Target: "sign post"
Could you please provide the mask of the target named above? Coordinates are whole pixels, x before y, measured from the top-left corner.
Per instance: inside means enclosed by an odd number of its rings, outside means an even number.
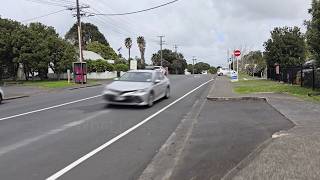
[[[238,75],[239,69],[239,58],[241,55],[241,51],[239,50],[235,50],[234,53],[235,58],[236,56],[237,65],[236,72],[234,69],[231,77],[232,82],[233,81],[234,82],[238,81],[238,79],[239,73]]]

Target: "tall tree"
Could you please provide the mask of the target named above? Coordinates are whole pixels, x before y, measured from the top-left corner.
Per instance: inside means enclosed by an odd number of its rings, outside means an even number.
[[[140,51],[141,57],[141,65],[144,66],[145,62],[145,56],[146,42],[144,37],[143,36],[139,36],[137,39],[137,43]]]
[[[53,71],[57,77],[58,80],[60,80],[60,74],[67,71],[67,69],[71,69],[72,67],[72,63],[76,61],[77,56],[75,47],[73,45],[66,41],[60,38],[50,37],[52,38],[48,38],[48,46],[49,50],[50,50],[48,54],[49,58],[49,66]]]
[[[167,49],[165,49],[162,51],[163,55],[163,66],[169,68],[170,73],[176,74],[183,74],[185,69],[187,68],[187,63],[185,59],[184,58],[183,54],[179,53],[176,53],[171,50]],[[153,54],[152,59],[151,59],[154,65],[156,65],[160,66],[161,64],[161,51],[159,51],[155,54]]]
[[[129,37],[125,39],[125,45],[128,50],[129,54],[128,60],[130,61],[131,59],[131,53],[132,43],[132,39]]]
[[[81,23],[82,35],[82,43],[85,48],[90,42],[92,42],[96,41],[107,46],[109,46],[109,44],[104,35],[99,31],[98,27],[93,24],[89,23]],[[69,41],[76,46],[78,46],[78,29],[77,24],[74,24],[68,32],[66,33],[65,38],[65,39]]]
[[[273,67],[275,63],[279,63],[282,66],[295,66],[299,65],[305,61],[306,55],[306,46],[305,39],[303,35],[298,27],[289,28],[288,26],[283,28],[275,28],[271,33],[271,37],[268,41],[264,43],[265,49],[265,55],[266,61],[269,67]]]
[[[309,49],[312,57],[316,60],[318,65],[320,66],[320,27],[320,4],[319,0],[313,0],[311,9],[309,9],[309,12],[311,16],[312,17],[310,21],[306,21],[305,23],[307,27],[307,31],[306,36]]]
[[[16,59],[18,55],[15,51],[16,51],[13,45],[14,41],[20,37],[17,36],[17,32],[23,28],[23,25],[15,21],[7,19],[4,19],[0,18],[0,82],[3,78],[7,78],[11,77],[15,79],[17,74],[18,64],[15,60]]]

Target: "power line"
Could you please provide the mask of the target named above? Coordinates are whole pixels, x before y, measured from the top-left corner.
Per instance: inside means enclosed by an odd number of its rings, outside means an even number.
[[[31,21],[37,19],[43,18],[48,16],[62,12],[68,10],[66,9],[61,9],[61,10],[50,13],[35,17],[23,20],[20,22],[26,22]]]
[[[92,14],[95,15],[110,16],[119,16],[128,15],[135,14],[148,11],[159,8],[165,6],[172,4],[179,1],[180,0],[176,0],[163,4],[153,7],[146,9],[136,11],[124,13],[118,13],[102,14]]]

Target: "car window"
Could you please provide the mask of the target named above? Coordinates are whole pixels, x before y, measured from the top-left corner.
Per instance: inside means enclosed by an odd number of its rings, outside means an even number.
[[[151,82],[152,80],[152,73],[146,72],[129,72],[125,74],[118,80],[123,81],[141,82]]]
[[[155,76],[155,80],[163,80],[162,73],[160,72],[156,72]]]

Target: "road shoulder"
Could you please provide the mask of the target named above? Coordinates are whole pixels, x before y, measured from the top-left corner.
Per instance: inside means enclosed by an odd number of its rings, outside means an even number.
[[[243,161],[225,175],[223,179],[246,180],[263,179],[261,180],[278,179],[319,179],[320,175],[320,133],[319,131],[320,123],[319,119],[320,115],[320,105],[312,102],[305,101],[299,98],[291,96],[287,94],[277,93],[258,93],[245,95],[254,98],[264,98],[270,105],[284,116],[293,122],[296,126],[291,129],[286,131],[282,131],[275,134],[263,144],[262,148],[257,149]]]

